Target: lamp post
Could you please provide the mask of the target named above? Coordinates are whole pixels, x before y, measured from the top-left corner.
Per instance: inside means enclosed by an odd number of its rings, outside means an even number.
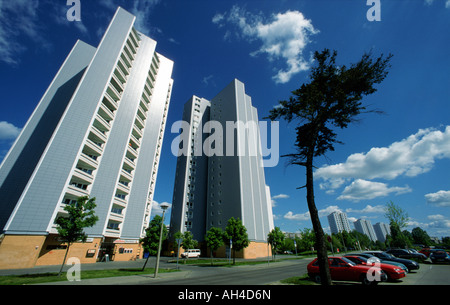
[[[159,245],[157,255],[156,265],[155,270],[154,278],[156,278],[158,273],[159,268],[160,252],[161,252],[162,238],[163,231],[164,221],[165,212],[168,207],[168,205],[164,205],[164,204],[160,206],[162,209],[163,210],[162,219],[160,232]]]

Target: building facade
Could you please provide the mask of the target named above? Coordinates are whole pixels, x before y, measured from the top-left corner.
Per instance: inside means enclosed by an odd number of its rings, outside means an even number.
[[[97,48],[78,41],[64,62],[0,167],[0,227],[5,236],[0,246],[0,268],[12,268],[61,263],[65,247],[58,238],[54,222],[56,218],[65,215],[64,206],[82,196],[95,197],[97,206],[94,213],[100,218],[94,226],[85,230],[89,237],[87,243],[74,243],[68,256],[77,256],[84,262],[94,262],[107,253],[110,259],[127,260],[142,256],[138,240],[142,236],[149,222],[161,149],[173,82],[172,77],[173,62],[155,51],[157,42],[137,31],[134,27],[136,17],[119,7]]]
[[[349,222],[347,218],[347,214],[339,211],[336,211],[332,213],[327,216],[331,232],[332,233],[336,234],[344,231],[351,232]]]
[[[377,237],[373,227],[370,221],[371,220],[363,219],[358,219],[358,220],[354,222],[355,229],[359,232],[364,234],[368,236],[370,239],[370,240],[374,242],[377,241]]]
[[[250,97],[246,94],[244,84],[238,80],[234,80],[210,101],[194,96],[185,104],[183,119],[190,131],[180,136],[180,148],[184,151],[178,155],[171,219],[171,233],[191,231],[197,241],[202,242],[207,231],[213,227],[225,228],[230,217],[241,219],[252,243],[244,257],[267,256],[267,235],[274,227],[269,187],[265,183],[265,175],[262,160],[257,110],[252,105]]]
[[[384,223],[380,222],[373,225],[374,230],[378,240],[382,242],[385,242],[386,240],[386,236],[391,234],[390,230],[390,226]]]

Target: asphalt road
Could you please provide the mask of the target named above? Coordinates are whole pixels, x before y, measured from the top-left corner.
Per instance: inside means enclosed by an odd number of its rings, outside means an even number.
[[[262,285],[273,284],[280,280],[294,276],[301,276],[307,272],[306,268],[311,259],[293,259],[280,262],[267,264],[236,266],[232,267],[200,266],[196,266],[179,264],[181,272],[164,273],[160,273],[157,279],[153,278],[153,274],[123,277],[101,279],[83,280],[79,282],[61,282],[51,283],[51,285]],[[420,269],[411,272],[403,279],[393,282],[384,282],[379,285],[395,285],[399,286],[408,285],[450,285],[450,264],[440,264],[422,263]],[[143,266],[143,259],[135,262],[113,262],[81,265],[81,270],[107,269],[112,268],[116,269],[121,268],[139,268]],[[58,271],[60,266],[43,266],[31,269],[11,270],[0,270],[0,275],[13,274],[25,274],[51,272]],[[168,258],[163,258],[161,262],[160,268],[168,268],[173,269],[176,265],[173,263],[168,263]],[[147,267],[154,267],[154,259],[148,262]],[[351,284],[339,282],[339,284]]]

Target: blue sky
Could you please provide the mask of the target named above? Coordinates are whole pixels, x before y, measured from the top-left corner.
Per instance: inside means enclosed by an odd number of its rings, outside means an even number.
[[[360,59],[364,52],[371,51],[375,55],[393,53],[392,67],[386,80],[377,87],[378,91],[363,101],[373,107],[385,111],[386,115],[363,115],[360,122],[338,132],[338,139],[346,144],[336,146],[336,150],[316,160],[316,203],[321,215],[322,226],[329,232],[326,216],[336,209],[346,212],[350,219],[368,218],[372,223],[385,222],[383,207],[391,200],[408,212],[411,219],[409,229],[419,226],[433,236],[450,236],[450,55],[450,0],[381,0],[381,21],[368,21],[366,12],[372,7],[363,0],[303,0],[259,1],[153,0],[128,1],[120,0],[81,0],[81,22],[69,22],[65,16],[69,7],[64,0],[0,0],[0,88],[1,92],[0,131],[0,160],[3,159],[77,39],[97,46],[118,5],[137,15],[137,28],[158,42],[157,51],[175,62],[173,91],[155,196],[156,203],[171,202],[176,161],[170,150],[170,144],[177,135],[169,133],[171,124],[180,119],[184,103],[193,95],[210,99],[235,78],[243,81],[261,120],[281,100],[289,98],[291,92],[307,81],[313,51],[334,48],[338,53],[338,64],[349,64]],[[266,182],[271,188],[276,226],[289,233],[312,227],[308,214],[305,191],[296,188],[305,184],[305,173],[302,167],[287,166],[283,158],[277,167],[266,168]],[[280,155],[294,151],[295,124],[280,123]]]

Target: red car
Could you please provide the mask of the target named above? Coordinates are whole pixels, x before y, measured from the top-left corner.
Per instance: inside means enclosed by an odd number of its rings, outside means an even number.
[[[344,257],[350,260],[356,264],[358,265],[371,266],[377,266],[381,268],[387,275],[389,279],[394,280],[396,280],[402,278],[406,276],[406,274],[404,270],[397,266],[384,263],[374,262],[370,262],[367,258],[359,256],[349,255],[345,255]]]
[[[379,282],[387,280],[387,276],[385,272],[380,268],[375,266],[371,266],[357,265],[348,259],[344,257],[328,257],[331,276],[331,279],[335,281],[352,281],[361,282],[365,285],[369,285],[371,284],[375,285]],[[307,269],[309,277],[320,283],[320,276],[318,263],[317,258],[308,264]]]

